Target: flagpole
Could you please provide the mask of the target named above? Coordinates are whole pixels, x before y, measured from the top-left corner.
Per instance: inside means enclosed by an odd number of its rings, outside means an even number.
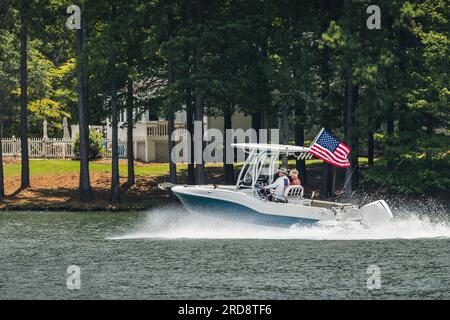
[[[323,127],[314,139],[313,141],[310,145],[308,149],[308,153],[311,148],[316,142],[325,129],[324,127]],[[307,156],[306,154],[305,159],[308,159],[308,155],[310,159],[311,157],[312,159],[312,154],[307,153]]]
[[[309,148],[310,149],[315,143],[318,139],[325,129],[324,127],[323,127],[314,139]]]

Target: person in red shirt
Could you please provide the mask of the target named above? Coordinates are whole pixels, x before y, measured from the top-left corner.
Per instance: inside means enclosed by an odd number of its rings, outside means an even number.
[[[301,181],[298,176],[299,174],[299,172],[297,170],[293,169],[294,170],[290,170],[289,175],[290,179],[291,177],[290,185],[301,185]]]

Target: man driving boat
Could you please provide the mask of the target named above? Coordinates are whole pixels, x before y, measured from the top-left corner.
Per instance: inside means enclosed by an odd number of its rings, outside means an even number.
[[[278,177],[273,183],[264,187],[265,190],[270,189],[270,190],[274,190],[274,194],[278,197],[283,198],[285,189],[289,186],[289,180],[287,176],[288,172],[285,168],[279,168],[277,171]]]

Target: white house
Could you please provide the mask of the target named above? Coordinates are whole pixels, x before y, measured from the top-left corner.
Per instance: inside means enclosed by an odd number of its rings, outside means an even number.
[[[134,152],[135,159],[147,162],[169,162],[168,131],[167,120],[161,117],[158,119],[152,119],[148,110],[142,114],[140,121],[137,122],[133,130]],[[251,128],[251,117],[237,111],[232,117],[232,128],[236,129],[240,128],[246,130]],[[214,128],[223,131],[224,121],[222,116],[217,117],[205,116],[204,121],[205,130],[210,128]],[[119,133],[118,131],[119,141],[126,147],[127,129],[124,125],[126,117],[126,113],[124,109],[119,116]],[[180,111],[175,113],[175,129],[186,128],[186,111]],[[105,126],[90,126],[104,131],[108,140],[112,138],[112,130],[109,119]],[[73,138],[78,132],[78,126],[74,124],[71,128]]]

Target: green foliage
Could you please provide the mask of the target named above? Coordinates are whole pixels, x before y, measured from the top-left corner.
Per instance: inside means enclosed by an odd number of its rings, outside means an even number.
[[[89,159],[91,160],[100,159],[104,150],[103,143],[103,138],[102,133],[94,129],[90,129],[89,132],[89,147],[88,145]],[[80,139],[79,135],[77,135],[73,144],[73,150],[75,160],[80,158],[79,147],[80,143]]]
[[[69,111],[76,102],[76,94],[74,76],[74,70],[75,66],[73,58],[57,67],[39,51],[35,48],[29,51],[30,59],[30,75],[29,102],[28,106],[30,122],[30,132],[32,136],[42,136],[42,126],[43,120],[47,120],[49,137],[57,137],[62,136],[62,123],[64,117],[71,118]]]
[[[367,175],[368,182],[382,183],[385,172],[404,158],[403,174],[396,173],[389,185],[397,190],[412,191],[446,187],[444,168],[449,147],[450,97],[449,78],[450,63],[449,0],[394,1],[380,0],[382,21],[380,30],[368,30],[366,26],[368,0],[310,1],[202,1],[201,17],[197,17],[197,1],[156,1],[123,0],[113,1],[118,11],[113,22],[111,17],[112,1],[101,0],[84,2],[83,16],[88,26],[87,49],[88,93],[89,119],[93,125],[110,116],[111,79],[114,69],[118,91],[119,109],[125,108],[127,81],[132,80],[134,84],[134,104],[137,116],[147,110],[153,115],[166,115],[169,110],[192,110],[196,95],[201,96],[207,115],[221,115],[232,110],[263,117],[268,127],[277,128],[281,110],[289,110],[290,142],[294,140],[294,126],[300,125],[309,133],[325,125],[341,137],[345,131],[344,116],[346,97],[346,72],[350,71],[352,84],[358,92],[355,110],[357,126],[348,136],[359,142],[361,152],[367,144],[367,132],[375,132],[375,155],[380,159]],[[75,33],[65,30],[65,9],[71,2],[64,0],[51,0],[44,7],[30,0],[29,61],[29,117],[31,136],[41,136],[43,119],[48,120],[50,136],[60,136],[62,119],[66,115],[75,124],[78,118],[75,67]],[[17,2],[13,1],[12,9],[0,34],[0,112],[4,120],[5,135],[18,135],[19,53],[18,29],[20,25]],[[169,51],[173,57],[173,84],[167,85]],[[115,65],[111,61],[112,51],[116,57]]]
[[[18,76],[20,56],[17,46],[17,39],[14,34],[5,30],[0,30],[0,110],[0,118],[9,128],[17,119],[18,114],[17,111],[18,99],[16,94],[14,94],[14,90],[19,86],[19,78]],[[3,133],[7,136],[10,134],[9,130]]]
[[[30,137],[42,137],[42,123],[46,119],[48,123],[48,132],[50,137],[57,137],[62,135],[62,125],[63,117],[71,117],[70,111],[76,103],[76,94],[74,72],[74,58],[57,67],[43,55],[39,48],[41,44],[39,40],[33,40],[28,43],[28,103],[30,130]],[[0,36],[0,77],[0,113],[7,124],[6,136],[18,135],[20,86],[19,81],[19,49],[15,37],[12,33],[1,31]]]
[[[450,172],[448,169],[450,165],[450,154],[447,152],[440,155],[433,159],[430,167],[430,162],[423,156],[419,157],[415,156],[404,157],[401,159],[397,159],[394,168],[389,168],[387,161],[383,160],[375,161],[375,166],[364,173],[364,179],[365,183],[374,183],[378,185],[384,184],[384,188],[406,193],[422,193],[447,192],[450,188]]]

